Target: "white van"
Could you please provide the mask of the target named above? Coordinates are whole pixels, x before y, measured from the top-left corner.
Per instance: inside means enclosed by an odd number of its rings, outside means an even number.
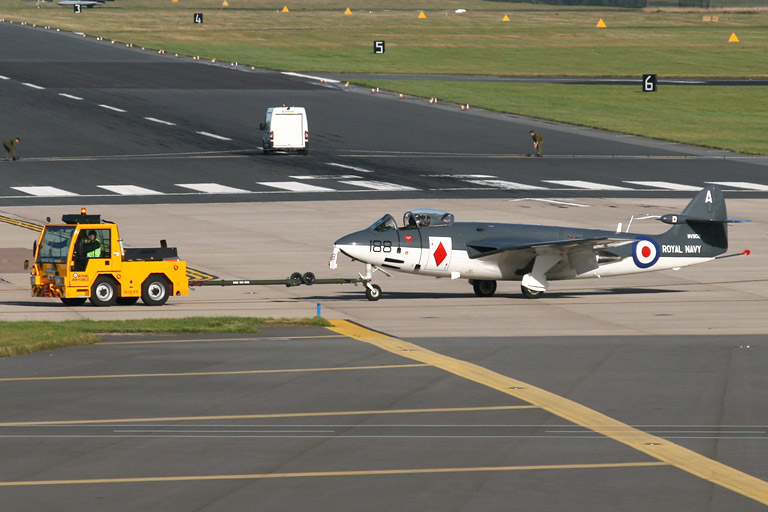
[[[308,154],[308,136],[309,132],[306,111],[301,107],[272,107],[267,109],[265,122],[259,126],[263,132],[262,138],[264,154],[270,154],[276,151],[296,151],[302,154]]]

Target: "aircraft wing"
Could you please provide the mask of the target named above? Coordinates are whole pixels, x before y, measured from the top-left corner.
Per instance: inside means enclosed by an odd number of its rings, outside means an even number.
[[[510,251],[534,250],[532,252],[559,252],[566,253],[571,251],[588,249],[593,251],[597,251],[612,247],[624,245],[634,242],[635,239],[605,236],[586,238],[571,238],[559,240],[526,242],[506,240],[482,240],[466,243],[467,251],[470,259],[482,258]]]

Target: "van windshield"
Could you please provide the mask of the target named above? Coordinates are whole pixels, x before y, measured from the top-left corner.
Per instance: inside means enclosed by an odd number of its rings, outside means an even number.
[[[76,226],[48,226],[46,228],[38,250],[37,263],[66,263],[71,242]]]

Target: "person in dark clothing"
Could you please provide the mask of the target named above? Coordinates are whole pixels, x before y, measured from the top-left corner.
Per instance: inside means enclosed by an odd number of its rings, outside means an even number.
[[[93,230],[89,230],[87,234],[87,238],[83,244],[83,251],[86,255],[87,258],[97,258],[101,256],[101,243],[97,240],[96,236],[96,232]]]
[[[543,157],[542,150],[542,145],[544,138],[542,134],[538,133],[531,129],[529,133],[531,135],[533,142],[534,149],[536,150],[536,157]]]
[[[3,142],[4,150],[5,148],[5,153],[4,157],[7,162],[8,158],[12,153],[14,161],[18,160],[16,149],[17,144],[21,141],[19,137],[10,137]]]

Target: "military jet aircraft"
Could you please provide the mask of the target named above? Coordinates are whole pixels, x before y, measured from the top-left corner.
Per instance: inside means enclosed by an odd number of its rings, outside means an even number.
[[[335,242],[330,262],[331,269],[337,268],[339,253],[366,264],[366,274],[359,274],[366,285],[366,295],[369,300],[379,300],[382,288],[371,282],[372,273],[379,270],[387,275],[387,269],[420,275],[468,279],[478,297],[488,297],[494,294],[499,280],[520,281],[523,295],[528,298],[539,298],[549,287],[550,281],[580,278],[603,277],[678,268],[739,254],[724,255],[728,248],[727,223],[747,221],[728,218],[722,191],[718,186],[710,185],[701,190],[680,214],[670,214],[651,217],[673,226],[664,233],[652,236],[621,232],[621,224],[616,232],[601,230],[551,226],[470,222],[455,222],[452,214],[440,210],[420,209],[405,213],[402,227],[398,227],[393,217],[388,213],[366,229],[346,235]]]

